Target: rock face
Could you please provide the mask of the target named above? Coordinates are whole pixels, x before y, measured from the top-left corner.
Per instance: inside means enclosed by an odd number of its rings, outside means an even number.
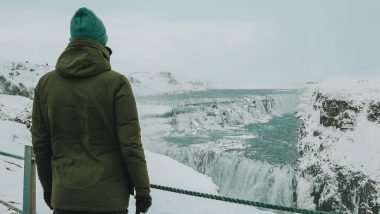
[[[298,195],[298,203],[300,207],[314,208],[325,211],[334,211],[340,213],[380,213],[380,207],[380,105],[379,98],[380,86],[376,86],[375,80],[371,81],[363,79],[356,80],[350,79],[353,83],[351,88],[344,88],[344,86],[333,86],[335,81],[319,84],[312,84],[305,87],[300,93],[300,101],[297,114],[303,123],[300,130],[301,138],[298,145],[301,156],[297,164]]]
[[[368,111],[368,120],[380,124],[380,102],[374,103],[376,102],[374,102],[370,104]]]
[[[349,129],[347,130],[351,130],[354,128],[354,124],[357,116],[361,108],[360,106],[356,106],[348,101],[330,99],[320,94],[318,94],[315,102],[320,102],[321,106],[315,105],[316,110],[320,110],[320,123],[325,127],[333,127],[339,129],[343,131]]]

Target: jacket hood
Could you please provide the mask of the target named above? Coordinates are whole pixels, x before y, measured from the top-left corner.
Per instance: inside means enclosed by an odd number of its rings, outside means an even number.
[[[93,76],[100,73],[111,69],[110,60],[110,55],[105,47],[99,43],[95,40],[86,38],[76,38],[71,41],[63,52],[58,59],[56,66],[56,71],[61,75],[67,77],[76,77],[80,78]]]

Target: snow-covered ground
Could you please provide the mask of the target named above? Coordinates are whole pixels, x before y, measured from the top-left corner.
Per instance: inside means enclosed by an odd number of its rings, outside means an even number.
[[[211,179],[201,174],[186,166],[179,163],[168,157],[150,152],[146,150],[146,155],[151,182],[157,184],[213,194],[218,194],[216,185],[212,183]],[[202,213],[206,214],[217,213],[224,213],[228,214],[233,213],[272,213],[259,210],[253,207],[234,204],[206,199],[183,195],[152,189],[153,205],[148,213],[176,214],[178,213],[189,214]],[[1,156],[0,157],[0,200],[8,202],[21,209],[22,207],[22,193],[23,171],[23,161]],[[39,183],[37,183],[37,213],[52,213],[47,207],[43,201],[42,196],[42,191]],[[10,214],[14,212],[8,211],[5,206],[0,205],[0,214]],[[135,212],[134,200],[131,196],[129,209],[131,213]],[[17,150],[21,150],[21,146]]]
[[[297,115],[303,122],[299,144],[299,150],[302,156],[298,162],[298,170],[300,174],[298,181],[298,206],[312,208],[317,206],[321,208],[338,210],[344,212],[359,213],[359,206],[363,212],[370,212],[371,207],[380,206],[380,84],[380,75],[360,77],[347,77],[331,78],[320,83],[307,85],[300,93]]]
[[[306,127],[305,132],[312,133],[303,138],[303,145],[310,144],[317,144],[329,142],[328,148],[324,151],[320,151],[318,156],[314,157],[310,157],[310,161],[319,161],[327,158],[339,164],[355,170],[361,171],[380,183],[380,124],[368,120],[368,113],[370,105],[380,102],[380,74],[379,76],[361,78],[355,77],[330,79],[320,83],[306,86],[300,94],[300,103],[297,110],[299,117],[304,118]],[[332,126],[327,128],[321,124],[320,117],[322,109],[316,108],[319,103],[324,101],[315,100],[318,93],[327,100],[343,101],[358,109],[358,112],[347,112],[348,118],[339,118],[340,114],[335,117],[339,120],[352,120],[353,124],[347,123],[352,126],[352,130],[346,131],[342,131]],[[315,131],[331,137],[327,139],[322,139],[318,136],[313,136]],[[344,115],[345,111],[340,113]]]

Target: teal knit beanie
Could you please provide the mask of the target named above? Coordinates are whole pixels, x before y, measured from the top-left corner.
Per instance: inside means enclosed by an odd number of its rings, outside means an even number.
[[[97,40],[101,45],[105,46],[108,40],[108,36],[107,36],[105,27],[103,23],[95,14],[95,13],[88,9],[84,7],[77,10],[71,20],[70,33],[71,31],[71,39],[82,37],[91,38]]]

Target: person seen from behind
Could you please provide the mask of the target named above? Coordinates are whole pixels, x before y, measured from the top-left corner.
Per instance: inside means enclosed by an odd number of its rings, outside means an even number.
[[[147,212],[152,203],[149,179],[145,157],[141,141],[139,121],[135,100],[130,84],[125,76],[111,69],[110,61],[111,49],[106,46],[108,38],[105,27],[100,19],[90,10],[86,8],[79,8],[71,19],[71,38],[67,47],[58,59],[54,70],[41,77],[35,89],[32,118],[32,141],[38,175],[44,191],[43,197],[50,209],[54,209],[54,214],[128,214],[129,196],[136,191],[136,212]]]

